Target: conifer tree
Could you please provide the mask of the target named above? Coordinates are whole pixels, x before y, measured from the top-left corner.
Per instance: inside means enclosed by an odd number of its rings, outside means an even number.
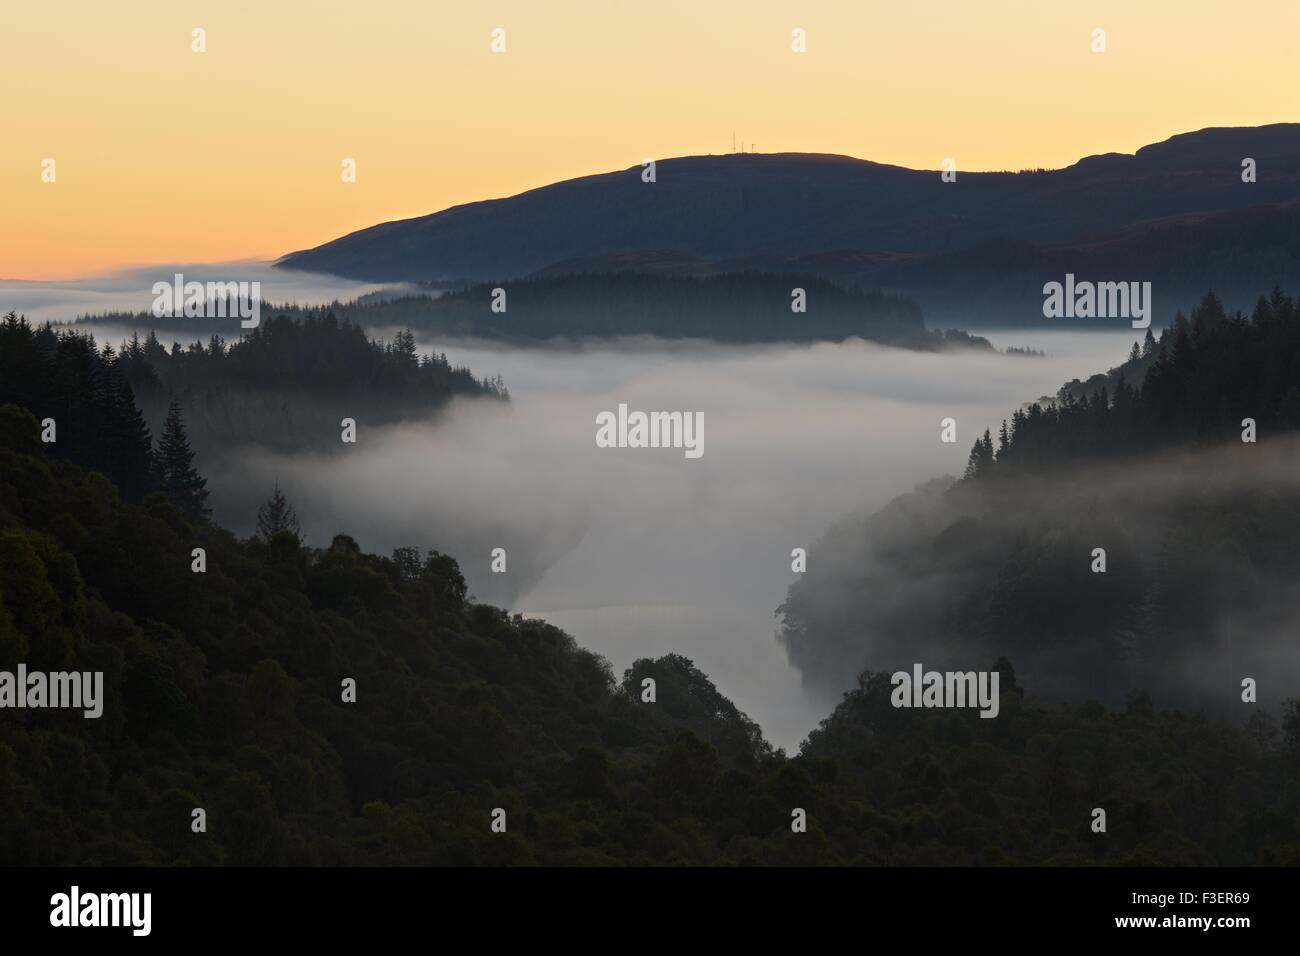
[[[965,479],[975,479],[990,473],[995,459],[993,443],[990,431],[986,430],[981,438],[977,438],[972,448],[964,475]]]
[[[179,403],[172,398],[156,455],[159,481],[162,492],[185,515],[195,521],[206,521],[210,512],[206,502],[208,495],[206,480],[200,476],[194,465],[194,453],[189,444],[185,431]]]
[[[1155,354],[1156,348],[1156,340],[1149,326],[1146,331],[1146,335],[1142,346],[1141,357],[1145,359],[1150,358]]]
[[[108,410],[109,414],[108,436],[112,445],[115,465],[113,477],[126,500],[139,500],[152,489],[154,470],[152,440],[150,430],[135,401],[134,393],[123,367],[126,361],[120,353],[109,366],[110,389]]]
[[[300,525],[294,510],[281,491],[277,480],[271,497],[258,509],[257,520],[257,535],[265,541],[269,541],[279,532],[290,532],[296,539],[300,538]]]

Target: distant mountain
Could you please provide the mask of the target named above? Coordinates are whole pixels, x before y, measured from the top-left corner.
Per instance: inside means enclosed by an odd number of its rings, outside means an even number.
[[[670,274],[710,274],[757,270],[821,275],[834,281],[908,292],[926,309],[976,311],[989,321],[1041,320],[1041,284],[1068,271],[1100,279],[1153,281],[1159,322],[1211,285],[1256,290],[1300,277],[1300,123],[1253,128],[1218,128],[1183,134],[1128,154],[1092,155],[1065,169],[998,173],[959,172],[955,182],[944,183],[937,171],[914,170],[840,156],[813,154],[740,154],[687,157],[657,162],[655,183],[642,182],[641,167],[562,182],[504,199],[462,205],[423,217],[378,225],[281,259],[280,266],[369,280],[459,282],[512,279],[530,275],[634,270]],[[1242,162],[1255,160],[1258,181],[1242,183]]]

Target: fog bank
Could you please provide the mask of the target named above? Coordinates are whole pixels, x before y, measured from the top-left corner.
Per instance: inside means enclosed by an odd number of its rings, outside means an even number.
[[[775,612],[792,580],[791,549],[810,548],[832,523],[851,513],[873,510],[923,480],[963,470],[972,441],[1026,400],[1054,392],[1063,381],[1119,363],[1131,344],[1130,336],[1112,333],[1008,334],[1000,343],[1049,349],[1048,359],[963,352],[943,354],[902,351],[859,342],[754,348],[723,347],[700,343],[624,342],[571,350],[517,350],[423,341],[481,375],[503,374],[513,402],[458,400],[433,420],[368,427],[364,408],[357,409],[358,443],[330,452],[293,457],[258,448],[232,449],[217,461],[205,461],[217,520],[241,534],[252,532],[256,507],[277,479],[296,507],[311,545],[322,546],[337,532],[348,532],[366,549],[385,553],[398,545],[437,549],[456,556],[476,597],[551,620],[622,670],[638,657],[677,651],[693,659],[779,746],[794,747],[836,703],[830,696],[808,695],[775,639]],[[704,415],[704,455],[689,461],[680,449],[598,448],[595,416],[621,404],[643,411],[692,411]],[[957,443],[940,442],[941,419],[957,420]],[[491,550],[506,549],[507,573],[490,572]]]

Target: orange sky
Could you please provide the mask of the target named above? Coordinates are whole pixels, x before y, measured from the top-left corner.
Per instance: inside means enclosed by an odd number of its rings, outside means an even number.
[[[1296,87],[1300,2],[1283,0],[1237,5],[1215,0],[942,0],[899,2],[808,0],[525,0],[521,2],[282,0],[79,0],[0,5],[0,278],[64,278],[94,274],[131,264],[270,258],[385,220],[424,214],[461,202],[506,195],[560,179],[636,165],[645,158],[729,151],[733,132],[760,151],[829,151],[928,169],[951,155],[964,170],[1062,166],[1092,152],[1127,151],[1199,127],[1299,121]],[[791,30],[807,30],[807,53],[791,52]],[[341,161],[357,160],[357,183],[341,182]],[[1106,29],[1107,52],[1091,53],[1091,32]],[[506,30],[506,53],[489,50],[494,27]],[[191,51],[195,27],[206,30],[206,53]],[[41,181],[45,159],[55,159],[55,182]]]

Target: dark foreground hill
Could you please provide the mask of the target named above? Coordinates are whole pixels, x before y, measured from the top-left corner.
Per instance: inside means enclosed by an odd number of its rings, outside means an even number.
[[[1142,694],[1115,712],[1097,706],[1044,708],[1026,700],[1005,663],[1000,716],[893,709],[885,675],[867,676],[794,759],[772,753],[755,728],[684,658],[640,661],[617,683],[606,664],[553,627],[469,602],[454,560],[439,554],[365,555],[342,534],[325,550],[304,549],[290,536],[242,542],[215,528],[188,523],[164,501],[124,506],[104,478],[46,458],[29,413],[0,407],[0,668],[104,671],[106,701],[97,721],[67,711],[0,709],[0,856],[9,864],[615,864],[1256,863],[1300,860],[1296,778],[1300,771],[1300,722],[1293,708],[1280,726],[1262,714],[1245,730],[1154,709]],[[1096,805],[1109,811],[1107,835],[1088,829]],[[195,547],[207,549],[207,572],[190,571]],[[796,808],[807,811],[807,833],[790,829]],[[641,699],[646,677],[657,680],[657,702]],[[195,808],[206,810],[206,833],[190,829]],[[490,829],[496,808],[506,811],[507,833]],[[343,703],[341,687],[356,680],[356,703]]]
[[[562,182],[511,197],[459,206],[415,219],[384,223],[283,258],[281,266],[372,280],[470,281],[515,279],[536,273],[642,270],[670,274],[713,274],[746,270],[811,273],[845,284],[907,292],[936,320],[949,323],[956,312],[967,322],[1041,323],[1041,286],[1069,271],[1096,281],[1152,281],[1161,325],[1210,284],[1230,299],[1279,282],[1300,282],[1300,233],[1294,201],[1300,194],[1300,124],[1210,129],[1179,135],[1129,154],[1092,155],[1063,170],[958,174],[955,182],[944,182],[935,170],[915,170],[844,157],[814,154],[747,154],[666,159],[657,164],[654,183],[643,182],[641,167]],[[1245,159],[1255,161],[1255,182],[1242,182]]]

